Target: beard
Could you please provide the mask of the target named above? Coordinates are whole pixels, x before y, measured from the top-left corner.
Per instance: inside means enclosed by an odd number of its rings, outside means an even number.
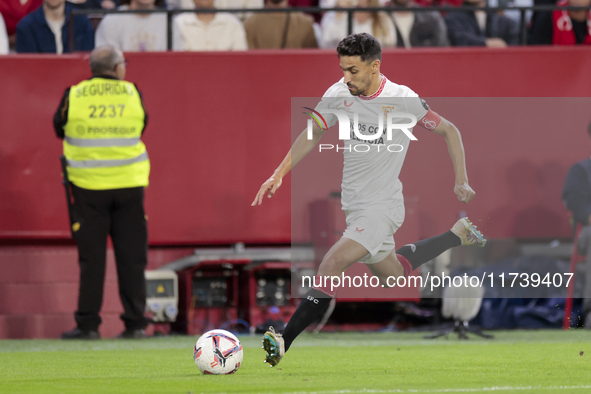
[[[371,80],[369,77],[367,80],[363,80],[359,81],[359,85],[350,83],[346,84],[349,89],[350,87],[349,92],[354,96],[364,95],[364,92],[368,89],[371,84]],[[359,87],[360,85],[365,87],[361,88]]]
[[[359,96],[361,93],[359,89],[356,86],[348,84],[347,86],[348,86],[350,94],[354,96]]]

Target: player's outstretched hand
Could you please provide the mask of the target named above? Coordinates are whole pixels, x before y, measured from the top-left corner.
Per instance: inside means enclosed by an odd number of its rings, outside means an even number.
[[[271,176],[267,181],[263,183],[254,200],[250,206],[261,205],[263,200],[264,195],[268,192],[268,198],[271,198],[275,194],[276,190],[280,187],[282,183],[282,179],[275,176]]]
[[[475,191],[471,188],[467,182],[466,182],[462,184],[456,184],[454,188],[454,191],[459,200],[465,203],[468,203],[475,195]]]

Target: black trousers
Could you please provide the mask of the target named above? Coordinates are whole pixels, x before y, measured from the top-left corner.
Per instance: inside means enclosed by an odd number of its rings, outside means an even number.
[[[147,236],[147,226],[143,204],[144,194],[144,187],[108,190],[88,190],[72,185],[74,201],[74,220],[81,225],[74,235],[79,252],[80,280],[78,307],[75,317],[78,327],[83,330],[97,330],[101,322],[99,314],[102,304],[106,265],[107,238],[110,234],[113,243],[116,261],[120,297],[125,311],[121,316],[127,329],[132,330],[146,328],[147,322],[144,316],[146,293],[146,286],[144,272],[147,262],[148,241]]]

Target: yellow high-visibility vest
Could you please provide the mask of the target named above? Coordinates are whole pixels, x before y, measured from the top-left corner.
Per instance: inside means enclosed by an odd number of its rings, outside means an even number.
[[[140,139],[144,125],[145,113],[139,94],[134,84],[126,81],[102,78],[92,78],[72,87],[69,94],[69,105],[67,122],[64,127],[65,133],[63,144],[64,153],[68,164],[68,174],[70,181],[78,187],[94,190],[114,189],[147,186],[150,168],[150,164],[145,146]]]

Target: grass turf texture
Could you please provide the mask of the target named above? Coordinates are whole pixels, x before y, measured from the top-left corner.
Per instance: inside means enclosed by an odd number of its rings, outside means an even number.
[[[542,393],[591,393],[591,330],[495,332],[495,340],[474,339],[459,342],[454,336],[435,340],[423,340],[421,333],[357,333],[302,335],[277,367],[271,368],[262,362],[261,337],[240,336],[244,349],[244,362],[235,375],[213,376],[200,374],[192,359],[192,350],[197,337],[171,337],[142,340],[63,341],[55,340],[0,340],[0,392],[45,393],[319,393],[439,393],[499,391],[505,393],[515,392]]]

